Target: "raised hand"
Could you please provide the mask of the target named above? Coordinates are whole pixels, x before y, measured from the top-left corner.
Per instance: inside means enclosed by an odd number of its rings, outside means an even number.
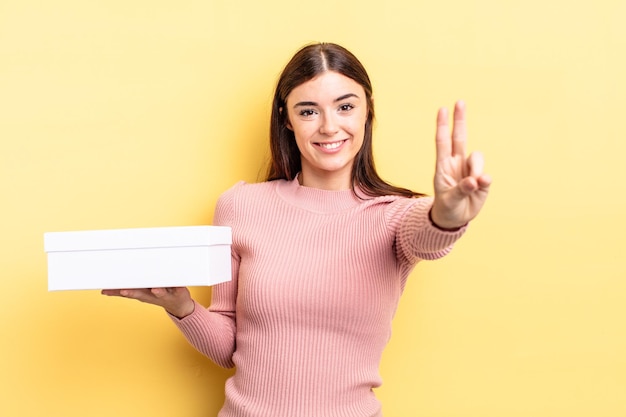
[[[182,318],[190,314],[194,311],[195,304],[192,299],[189,290],[185,287],[173,287],[171,288],[130,289],[101,290],[103,295],[112,296],[116,296],[134,299],[143,302],[160,306],[175,317]]]
[[[483,172],[484,162],[482,154],[475,152],[466,157],[466,113],[464,103],[460,101],[455,104],[453,128],[451,134],[448,120],[449,116],[446,108],[441,108],[437,114],[436,148],[437,155],[434,182],[435,197],[431,213],[432,221],[442,229],[453,229],[461,227],[478,215],[486,200],[491,180],[490,176]]]

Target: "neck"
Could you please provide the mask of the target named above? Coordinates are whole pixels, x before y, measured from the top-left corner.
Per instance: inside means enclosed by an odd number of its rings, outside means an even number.
[[[331,191],[339,191],[352,189],[351,171],[346,174],[317,172],[311,172],[313,171],[303,169],[298,175],[298,181],[301,186]]]

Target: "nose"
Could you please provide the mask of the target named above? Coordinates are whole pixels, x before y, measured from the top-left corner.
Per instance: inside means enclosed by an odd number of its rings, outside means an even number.
[[[321,123],[319,130],[321,134],[328,136],[332,136],[336,134],[339,130],[337,122],[335,118],[336,116],[332,114],[324,114]]]

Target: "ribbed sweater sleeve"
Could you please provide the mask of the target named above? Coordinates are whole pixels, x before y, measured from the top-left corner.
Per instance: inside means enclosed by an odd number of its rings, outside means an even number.
[[[195,307],[193,313],[182,319],[169,315],[186,338],[195,348],[219,365],[226,368],[234,367],[232,356],[235,350],[236,326],[235,307],[239,261],[238,256],[233,252],[231,256],[232,270],[232,281],[213,286],[211,305],[208,309],[194,301]],[[214,225],[232,225],[233,210],[232,193],[226,192],[220,198],[217,203],[214,221]]]
[[[432,206],[432,197],[426,197],[413,200],[407,209],[405,214],[393,220],[398,222],[396,240],[400,254],[409,262],[413,263],[417,260],[432,260],[440,258],[444,256],[450,252],[454,243],[465,233],[467,226],[461,228],[455,231],[445,231],[434,226],[430,220],[428,214]]]

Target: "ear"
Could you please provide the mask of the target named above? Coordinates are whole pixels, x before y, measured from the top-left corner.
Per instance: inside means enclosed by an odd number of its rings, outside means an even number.
[[[286,117],[285,118],[285,125],[289,130],[293,131],[293,128],[289,120],[288,116]],[[283,107],[280,107],[279,110],[279,112],[282,116],[283,114]]]

